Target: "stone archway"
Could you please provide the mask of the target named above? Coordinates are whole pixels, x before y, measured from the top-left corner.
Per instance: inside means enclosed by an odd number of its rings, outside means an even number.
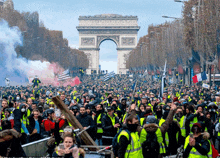
[[[140,28],[137,23],[138,19],[137,16],[125,16],[114,14],[100,14],[102,15],[88,16],[79,16],[79,26],[76,27],[79,32],[79,50],[83,51],[88,55],[89,59],[89,67],[87,70],[87,74],[91,74],[91,70],[96,70],[98,74],[99,66],[99,52],[100,48],[99,47],[102,42],[106,40],[111,40],[115,42],[117,46],[117,53],[118,57],[117,68],[117,74],[126,74],[127,68],[126,70],[125,56],[129,54],[130,51],[136,47],[137,43],[137,34]]]

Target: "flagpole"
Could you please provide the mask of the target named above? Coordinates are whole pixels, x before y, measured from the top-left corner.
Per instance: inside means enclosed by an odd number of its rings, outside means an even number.
[[[164,69],[161,82],[162,82],[161,85],[161,99],[163,97],[164,87],[164,80],[166,73],[166,67],[167,61],[166,59]]]

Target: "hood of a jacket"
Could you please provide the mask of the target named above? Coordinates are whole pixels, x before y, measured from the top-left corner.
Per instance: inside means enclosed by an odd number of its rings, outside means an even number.
[[[208,132],[204,132],[202,133],[203,137],[204,140],[208,140],[210,138],[210,134]]]
[[[149,123],[151,124],[146,124],[144,125],[144,129],[148,132],[154,132],[160,127],[158,125],[154,123]]]

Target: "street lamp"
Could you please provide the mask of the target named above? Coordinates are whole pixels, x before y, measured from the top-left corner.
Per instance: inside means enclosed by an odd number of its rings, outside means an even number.
[[[161,16],[164,18],[169,18],[177,20],[182,20],[182,18],[179,18],[167,16]]]
[[[179,2],[183,3],[187,1],[179,0],[174,0],[174,2]]]

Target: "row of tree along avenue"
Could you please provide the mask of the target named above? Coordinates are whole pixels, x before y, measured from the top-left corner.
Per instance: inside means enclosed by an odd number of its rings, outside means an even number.
[[[132,50],[127,58],[126,66],[130,72],[135,73],[143,73],[146,69],[148,73],[153,75],[160,74],[163,69],[166,59],[167,61],[167,65],[168,73],[173,75],[177,74],[184,76],[186,75],[191,78],[195,74],[205,71],[211,73],[219,73],[220,67],[219,61],[220,51],[220,0],[190,0],[188,1],[182,1],[184,5],[182,12],[182,18],[163,16],[165,18],[171,18],[175,19],[171,22],[166,22],[162,24],[158,25],[150,25],[148,28],[148,34],[140,38],[138,44],[136,48]]]
[[[36,12],[31,13],[29,12],[23,12],[21,13],[15,10],[12,1],[9,2],[11,3],[0,6],[0,20],[3,19],[8,22],[10,27],[16,26],[22,31],[23,37],[23,46],[18,46],[16,50],[17,54],[22,56],[28,59],[35,60],[46,60],[50,62],[56,62],[60,64],[64,68],[69,68],[73,69],[78,68],[86,69],[89,65],[89,62],[85,53],[76,49],[73,49],[68,46],[68,40],[63,37],[63,31],[58,31],[50,30],[45,27],[42,21],[39,21],[39,14]],[[5,2],[8,3],[8,1]]]

